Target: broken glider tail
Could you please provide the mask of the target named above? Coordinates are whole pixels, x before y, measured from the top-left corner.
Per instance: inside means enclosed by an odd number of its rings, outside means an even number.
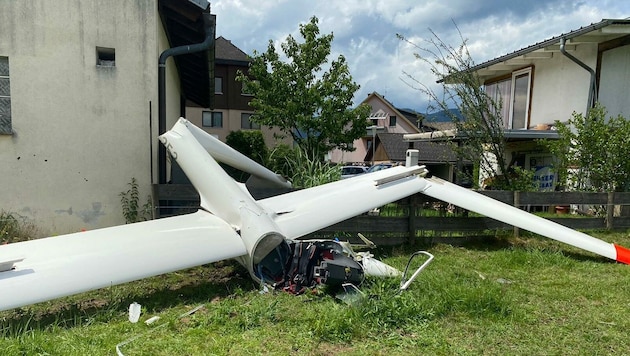
[[[273,187],[280,188],[291,188],[291,183],[284,178],[244,155],[234,149],[195,125],[190,123],[185,118],[180,118],[177,125],[182,125],[186,127],[194,137],[196,141],[200,143],[205,150],[217,161],[227,164],[235,168],[250,174],[255,177],[269,184]]]
[[[491,218],[535,233],[626,264],[630,264],[630,250],[621,246],[604,241],[554,222],[534,215],[486,196],[448,182],[436,177],[423,178],[428,183],[422,193],[435,198],[484,215]]]
[[[242,224],[240,211],[242,206],[246,205],[252,209],[257,209],[255,201],[243,186],[233,180],[195,138],[189,128],[194,126],[184,119],[179,119],[172,129],[161,135],[158,139],[165,145],[171,156],[180,166],[199,194],[201,207],[224,220],[234,226],[240,227]]]
[[[247,255],[256,263],[285,240],[278,227],[273,220],[251,195],[244,185],[237,182],[227,174],[214,158],[213,154],[228,156],[234,153],[226,149],[225,153],[218,153],[210,147],[210,153],[192,132],[197,130],[193,124],[184,119],[180,118],[173,128],[159,137],[160,141],[166,146],[172,156],[177,162],[199,194],[201,207],[222,219],[233,227],[241,238],[247,250]],[[253,273],[253,266],[244,257],[246,268]],[[261,166],[256,166],[261,172],[267,169]],[[217,147],[225,149],[224,145],[215,143]],[[238,161],[241,157],[237,155],[232,158]],[[198,133],[201,138],[206,137]]]

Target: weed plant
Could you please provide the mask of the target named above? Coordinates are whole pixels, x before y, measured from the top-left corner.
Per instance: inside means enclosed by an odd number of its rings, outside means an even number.
[[[126,223],[134,223],[148,220],[152,218],[152,212],[151,195],[147,196],[147,201],[142,205],[140,205],[139,188],[137,181],[133,176],[128,184],[130,188],[126,191],[119,193],[123,213]]]
[[[302,148],[297,148],[284,156],[285,160],[284,164],[287,168],[285,169],[289,172],[290,180],[295,188],[308,188],[339,180],[341,177],[341,167],[322,161],[316,158],[312,159]]]
[[[35,238],[37,235],[37,230],[35,226],[24,218],[13,212],[0,211],[0,244],[5,244],[9,243],[29,240]]]

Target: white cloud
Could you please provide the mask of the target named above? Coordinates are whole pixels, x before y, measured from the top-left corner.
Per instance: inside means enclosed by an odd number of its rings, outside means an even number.
[[[461,42],[453,21],[457,24],[464,38],[468,39],[468,47],[475,62],[479,63],[522,48],[543,40],[607,18],[624,18],[630,15],[630,3],[624,1],[602,0],[533,0],[526,2],[507,2],[503,0],[486,0],[471,2],[467,0],[427,0],[420,2],[400,0],[381,1],[373,0],[320,1],[304,0],[211,0],[212,13],[217,14],[217,35],[226,37],[247,53],[265,50],[270,39],[278,46],[290,34],[299,38],[298,26],[314,16],[318,17],[320,30],[323,34],[333,32],[335,36],[331,59],[343,54],[347,60],[354,79],[362,88],[355,98],[359,103],[369,92],[376,91],[383,94],[397,106],[423,109],[426,101],[419,92],[412,89],[400,79],[404,70],[412,74],[416,79],[429,86],[434,86],[435,78],[424,65],[413,56],[414,50],[395,38],[397,32],[410,38],[414,43],[423,44],[425,39],[431,38],[430,28],[446,43],[457,47]]]

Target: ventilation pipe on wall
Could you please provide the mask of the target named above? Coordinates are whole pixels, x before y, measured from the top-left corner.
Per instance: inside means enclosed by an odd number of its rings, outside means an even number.
[[[590,83],[588,100],[587,107],[587,114],[593,106],[594,107],[595,103],[597,100],[597,93],[596,74],[594,70],[572,55],[566,51],[565,44],[566,46],[566,40],[563,36],[560,40],[560,50],[562,54],[586,70],[590,73]]]
[[[158,84],[159,88],[158,99],[159,103],[158,108],[158,130],[160,135],[166,132],[166,81],[165,77],[166,69],[166,62],[169,57],[174,56],[204,51],[209,49],[214,45],[215,35],[214,31],[213,18],[209,13],[204,13],[203,16],[205,36],[205,40],[200,43],[170,48],[162,52],[159,58],[158,69]],[[158,184],[166,184],[166,149],[163,145],[159,145],[158,152]]]

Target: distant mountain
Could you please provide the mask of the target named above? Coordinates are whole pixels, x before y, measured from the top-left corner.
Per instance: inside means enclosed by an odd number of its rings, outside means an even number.
[[[460,111],[456,108],[451,108],[453,109],[449,109],[450,113],[450,114],[447,111],[443,110],[438,112],[427,114],[424,115],[427,122],[452,122],[451,116],[450,115],[454,115],[460,119],[460,121],[464,119]]]

